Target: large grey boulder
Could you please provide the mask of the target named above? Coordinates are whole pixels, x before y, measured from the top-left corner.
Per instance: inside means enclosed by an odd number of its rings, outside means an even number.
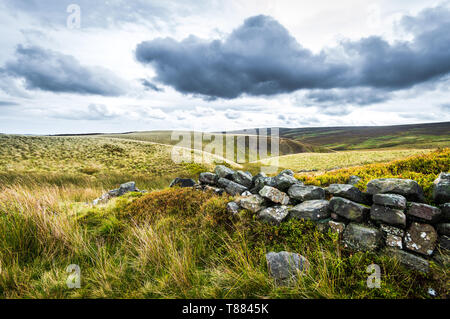
[[[406,214],[410,216],[414,216],[414,217],[429,223],[434,223],[440,220],[441,216],[441,211],[439,208],[429,205],[421,203],[417,203],[413,202],[411,203],[410,203],[408,208],[406,212]]]
[[[299,219],[303,219],[315,221],[322,220],[330,217],[329,202],[326,200],[309,200],[297,205],[289,210],[289,218]]]
[[[223,178],[219,178],[218,182],[216,183],[220,186],[218,187],[224,188],[227,193],[233,196],[239,195],[248,190],[245,186],[239,184],[227,179]]]
[[[369,227],[354,223],[350,223],[346,228],[343,234],[343,241],[345,246],[349,248],[354,250],[367,251],[375,251],[383,246],[383,237],[382,232],[378,229]]]
[[[326,188],[325,187],[326,192],[338,197],[345,198],[358,203],[362,203],[364,204],[368,203],[368,199],[364,193],[359,190],[359,189],[352,185],[346,184],[331,184],[331,185]]]
[[[273,177],[268,177],[260,176],[254,180],[254,187],[251,191],[255,193],[257,193],[266,186],[274,187],[276,185],[275,181]]]
[[[346,218],[348,220],[358,222],[362,222],[369,213],[370,209],[369,207],[362,205],[341,197],[333,197],[330,201],[330,207],[331,211],[342,217]]]
[[[301,182],[294,177],[290,175],[285,174],[281,174],[274,177],[274,181],[275,183],[274,187],[284,192],[286,192],[291,186],[296,184],[301,183]]]
[[[266,254],[266,259],[268,267],[269,274],[277,281],[275,282],[284,283],[289,282],[293,280],[300,274],[305,271],[309,268],[309,264],[306,258],[296,253],[282,251],[278,253],[274,252],[270,252]]]
[[[278,205],[270,207],[269,207],[262,210],[258,213],[258,218],[263,221],[268,222],[275,225],[278,225],[285,220],[288,215],[289,211],[288,207],[284,205]]]
[[[406,249],[421,254],[429,256],[432,255],[436,245],[437,238],[437,234],[435,230],[432,226],[428,224],[424,224],[413,222],[407,230],[405,236],[404,240],[404,244]]]
[[[422,189],[416,181],[410,179],[388,178],[384,178],[380,179],[376,179],[371,181],[367,184],[367,192],[373,195],[383,193],[381,194],[390,193],[402,195],[411,201],[425,202],[424,194]]]
[[[261,210],[262,209],[265,202],[264,198],[259,195],[256,194],[241,198],[239,201],[239,205],[243,208],[244,208],[253,212],[257,212]]]
[[[402,264],[407,267],[426,273],[428,273],[430,269],[429,262],[425,259],[405,251],[394,248],[388,247],[383,251],[388,255],[398,260]]]
[[[235,182],[244,186],[248,188],[251,188],[252,186],[252,177],[251,173],[239,170],[234,173],[232,178],[234,182]]]
[[[301,201],[301,202],[309,200],[325,199],[325,193],[324,189],[321,188],[316,186],[304,185],[300,184],[296,184],[291,186],[288,190],[288,194],[290,198],[296,201]]]
[[[440,204],[448,202],[450,202],[450,173],[441,173],[438,177],[434,182],[433,189],[433,199],[436,203]]]
[[[373,195],[373,203],[378,205],[387,206],[393,208],[401,209],[402,210],[406,208],[406,206],[407,202],[405,197],[401,195],[395,194],[377,194]]]
[[[375,204],[370,208],[370,218],[375,221],[379,222],[383,222],[388,224],[402,227],[406,227],[406,215],[400,210]]]
[[[199,180],[200,184],[204,185],[206,185],[204,184],[213,186],[217,183],[218,177],[216,174],[208,172],[204,172],[199,174]]]
[[[234,175],[235,171],[223,165],[220,165],[216,166],[214,171],[216,175],[220,178],[232,179],[233,175]]]
[[[283,205],[287,205],[289,202],[289,198],[287,194],[273,187],[268,186],[264,186],[259,192],[259,195],[275,203],[277,203]]]

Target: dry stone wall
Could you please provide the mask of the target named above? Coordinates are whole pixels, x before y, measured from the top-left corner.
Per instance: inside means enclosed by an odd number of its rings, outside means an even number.
[[[261,221],[277,225],[291,219],[303,219],[317,222],[320,230],[338,232],[345,247],[355,250],[376,251],[382,250],[396,257],[404,264],[426,273],[429,268],[429,259],[450,248],[450,173],[441,173],[434,183],[433,200],[438,206],[426,205],[423,190],[417,182],[409,179],[387,178],[371,180],[367,185],[367,192],[363,192],[354,186],[357,176],[352,176],[347,184],[333,184],[324,188],[304,184],[295,178],[293,170],[285,170],[276,176],[269,177],[262,173],[253,176],[249,172],[235,171],[219,164],[213,172],[200,173],[199,182],[192,187],[201,190],[211,190],[218,194],[227,193],[236,197],[235,201],[228,203],[227,209],[230,214],[237,214],[242,209],[246,209],[256,214]],[[274,255],[268,256],[268,263]]]

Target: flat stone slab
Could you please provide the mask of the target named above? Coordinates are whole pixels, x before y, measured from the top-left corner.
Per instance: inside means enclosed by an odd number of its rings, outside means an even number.
[[[421,203],[417,203],[413,202],[408,205],[409,206],[406,212],[407,215],[416,217],[426,222],[433,223],[437,222],[440,219],[441,215],[441,211],[439,208],[429,205]]]
[[[402,210],[406,208],[406,206],[407,202],[405,197],[401,195],[395,194],[377,194],[373,195],[373,202],[378,205],[391,207],[392,208],[400,209]]]
[[[216,165],[214,172],[219,178],[223,178],[230,179],[232,178],[235,172],[235,171],[223,165],[218,165],[217,167]]]
[[[303,202],[304,201],[310,200],[325,199],[325,190],[321,188],[316,186],[297,184],[291,186],[288,190],[288,194],[290,198],[294,200]]]
[[[424,224],[413,222],[409,227],[406,232],[404,240],[404,244],[406,249],[421,254],[428,256],[432,255],[434,251],[436,245],[437,239],[437,233],[434,228],[434,227],[428,224]]]
[[[233,196],[239,195],[248,190],[245,186],[239,184],[227,179],[223,178],[219,178],[217,184],[222,188],[224,188],[227,193]]]
[[[326,200],[309,200],[297,205],[290,209],[289,214],[289,218],[302,219],[316,221],[329,218],[330,217],[329,202]]]
[[[358,222],[362,222],[369,213],[370,209],[369,207],[363,205],[341,197],[333,197],[330,201],[330,207],[331,211],[342,217],[346,218],[348,220]]]
[[[359,190],[359,189],[352,185],[348,184],[332,184],[326,188],[325,189],[326,191],[334,196],[344,198],[355,202],[364,204],[368,203],[368,200],[365,194]]]
[[[399,249],[388,247],[390,248],[386,248],[384,252],[388,255],[393,257],[397,259],[400,263],[409,268],[410,268],[426,273],[428,273],[430,269],[429,262],[425,259],[415,255]]]
[[[269,186],[265,186],[259,191],[259,195],[270,200],[270,201],[283,205],[287,205],[289,202],[289,198],[287,194],[273,187]]]
[[[354,223],[350,223],[346,228],[343,234],[343,241],[346,247],[354,250],[365,251],[374,251],[382,247],[384,245],[382,232],[378,229],[369,227],[362,225]]]
[[[371,181],[367,184],[367,192],[372,195],[389,193],[398,194],[404,196],[407,200],[411,201],[424,202],[425,199],[423,191],[419,184],[415,181],[410,179],[388,178],[384,178],[380,179],[376,179]]]
[[[403,211],[385,206],[374,204],[370,210],[370,218],[375,221],[380,222],[386,223],[391,225],[395,225],[403,228],[406,227],[406,216]]]
[[[258,213],[258,218],[263,221],[268,222],[275,225],[278,225],[286,219],[289,213],[289,209],[287,206],[283,205],[277,205],[275,206],[266,208],[262,210]]]

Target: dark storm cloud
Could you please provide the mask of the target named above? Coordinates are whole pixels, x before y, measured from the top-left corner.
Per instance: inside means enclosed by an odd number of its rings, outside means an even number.
[[[389,100],[390,96],[389,92],[383,90],[379,90],[367,88],[358,88],[354,89],[341,89],[319,90],[312,90],[305,95],[306,100],[304,104],[309,106],[318,105],[325,106],[329,104],[336,105],[334,104],[357,105],[364,106],[383,102]]]
[[[147,89],[152,90],[158,92],[162,92],[165,91],[161,88],[157,86],[151,82],[145,79],[141,79],[141,84]]]
[[[9,75],[14,77],[23,78],[28,89],[37,89],[59,93],[93,94],[107,96],[117,96],[123,94],[124,83],[111,72],[103,68],[82,66],[73,56],[63,54],[35,46],[26,47],[19,45],[16,51],[15,60],[6,63],[3,70]]]
[[[270,17],[261,15],[249,18],[224,40],[204,41],[192,35],[180,42],[170,38],[160,38],[140,43],[136,49],[136,59],[142,63],[152,65],[157,73],[156,80],[170,86],[183,93],[199,94],[204,96],[231,99],[243,94],[254,95],[269,95],[291,92],[302,89],[321,89],[366,87],[388,91],[406,88],[431,80],[440,78],[450,72],[450,10],[446,7],[442,6],[422,11],[417,17],[407,16],[402,21],[403,28],[415,36],[411,42],[399,41],[391,44],[382,38],[374,36],[354,41],[343,41],[336,50],[324,50],[316,54],[302,47],[279,22]],[[355,103],[364,106],[367,102],[360,99]]]

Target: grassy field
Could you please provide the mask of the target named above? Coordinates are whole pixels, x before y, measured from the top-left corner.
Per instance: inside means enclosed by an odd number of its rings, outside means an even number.
[[[382,254],[348,251],[341,246],[336,235],[320,233],[312,223],[292,221],[277,227],[258,222],[250,212],[245,211],[231,219],[225,208],[231,197],[221,197],[188,189],[166,189],[173,176],[197,177],[199,172],[212,169],[213,164],[175,164],[170,161],[170,146],[102,137],[36,137],[0,136],[0,262],[0,298],[428,298],[427,287],[434,288],[442,299],[448,296],[449,269],[432,262],[432,271],[426,275],[406,269],[396,261]],[[298,174],[299,178],[310,184],[324,185],[343,180],[355,172],[366,180],[381,176],[415,177],[424,188],[429,201],[431,183],[440,171],[448,171],[450,150],[446,149],[387,164],[375,164],[339,170],[316,176]],[[295,251],[307,257],[311,265],[310,270],[291,287],[278,287],[268,275],[264,254],[272,250]],[[95,207],[88,203],[105,191],[129,180],[136,180],[138,188],[152,190],[149,194],[132,193]],[[382,268],[382,289],[366,289],[367,266],[374,262]],[[81,289],[69,289],[66,284],[68,276],[66,269],[69,264],[78,264],[81,270]]]
[[[323,147],[339,151],[344,150],[356,150],[380,148],[398,148],[402,149],[409,148],[415,149],[445,147],[450,147],[450,122],[442,123],[418,124],[409,125],[358,127],[337,127],[303,128],[280,128],[280,137],[287,138],[309,144]]]
[[[407,149],[405,150],[373,150],[351,151],[346,151],[331,153],[304,153],[281,156],[277,158],[271,158],[258,161],[264,165],[276,165],[280,166],[280,169],[288,168],[298,172],[301,171],[324,171],[347,167],[383,162],[388,162],[397,159],[419,154],[423,154],[431,152],[433,150],[417,149]]]

